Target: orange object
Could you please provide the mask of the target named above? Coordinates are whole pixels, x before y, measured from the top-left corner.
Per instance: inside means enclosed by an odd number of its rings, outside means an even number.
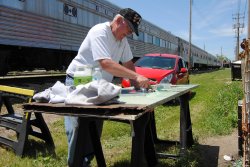
[[[130,81],[129,79],[124,79],[123,77],[122,82],[122,86],[123,88],[130,87],[131,86]]]

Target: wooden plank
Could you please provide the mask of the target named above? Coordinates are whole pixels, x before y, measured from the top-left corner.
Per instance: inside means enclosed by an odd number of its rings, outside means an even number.
[[[29,96],[33,96],[34,94],[34,90],[20,88],[8,86],[2,85],[0,85],[0,91],[12,93],[17,94]]]
[[[54,104],[46,103],[38,103],[35,102],[31,103],[27,103],[23,105],[23,109],[24,108],[26,112],[36,112],[52,114],[73,116],[90,117],[101,118],[115,120],[134,120],[138,118],[142,115],[142,113],[148,110],[147,106],[129,105],[121,104],[117,104],[102,106],[101,105],[97,106],[78,106],[66,105],[63,103]]]

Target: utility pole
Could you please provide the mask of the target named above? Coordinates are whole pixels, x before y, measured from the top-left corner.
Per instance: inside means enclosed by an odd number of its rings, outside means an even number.
[[[236,47],[235,59],[236,61],[240,58],[238,58],[239,52],[239,40],[240,28],[244,28],[244,24],[240,23],[240,19],[244,19],[244,15],[242,16],[240,16],[240,13],[238,13],[234,15],[233,19],[237,21],[236,22],[233,26],[233,29],[236,29],[236,40],[237,38]]]
[[[192,68],[191,61],[191,44],[192,46],[191,42],[191,38],[192,30],[191,32],[192,28],[191,29],[192,25],[192,0],[190,0],[190,12],[189,19],[190,17],[189,22],[189,44],[188,59],[188,69],[190,70]]]

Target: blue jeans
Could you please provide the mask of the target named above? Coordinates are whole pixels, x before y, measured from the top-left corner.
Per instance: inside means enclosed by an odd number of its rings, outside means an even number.
[[[68,165],[72,167],[74,152],[76,144],[76,139],[78,132],[78,121],[79,121],[78,117],[70,116],[66,116],[64,117],[65,121],[65,127],[68,143]],[[84,133],[86,137],[86,141],[87,141],[84,145],[83,152],[85,156],[84,158],[83,156],[83,165],[89,163],[93,158],[93,150],[92,143],[90,137],[89,129],[87,126],[80,130],[82,131],[78,133]],[[101,135],[103,125],[103,121],[102,120],[99,120],[97,121],[96,122],[97,129],[98,131],[100,137]],[[66,78],[65,85],[68,86],[74,85],[73,79],[67,76]]]

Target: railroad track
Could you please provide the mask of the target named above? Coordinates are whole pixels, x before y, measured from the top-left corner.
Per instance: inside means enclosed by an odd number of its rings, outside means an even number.
[[[54,71],[56,72],[50,71],[35,71],[33,72],[12,72],[5,76],[1,76],[0,79],[0,85],[5,85],[18,87],[32,89],[38,91],[36,92],[41,91],[53,85],[56,81],[60,81],[64,83],[65,79],[65,72],[60,72]]]
[[[1,79],[14,78],[31,77],[38,76],[56,76],[65,75],[65,71],[53,71],[39,70],[36,70],[32,71],[15,71],[7,72],[9,73],[5,76],[2,76],[0,77]]]

